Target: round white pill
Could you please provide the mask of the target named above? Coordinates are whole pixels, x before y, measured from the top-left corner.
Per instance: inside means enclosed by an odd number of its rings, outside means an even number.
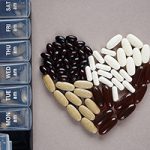
[[[106,55],[104,58],[104,59],[109,66],[117,70],[120,69],[120,65],[117,60],[112,57],[113,56]]]
[[[124,67],[126,64],[126,56],[124,50],[125,49],[119,48],[117,51],[117,59],[121,67]]]
[[[106,47],[106,48],[111,49],[118,45],[121,41],[122,39],[122,35],[118,34],[119,35],[116,35],[107,42]]]

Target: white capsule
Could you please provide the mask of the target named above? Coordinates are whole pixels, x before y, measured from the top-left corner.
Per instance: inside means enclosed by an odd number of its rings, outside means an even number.
[[[98,86],[99,85],[99,81],[97,72],[95,71],[93,71],[92,74],[93,81],[94,85]]]
[[[88,59],[91,70],[95,70],[96,69],[94,57],[92,55],[88,57]]]
[[[109,79],[113,78],[112,77],[112,74],[108,72],[102,70],[99,70],[97,71],[98,75],[99,75],[103,76]]]
[[[121,67],[124,67],[126,64],[126,56],[124,50],[125,49],[119,48],[117,51],[117,59]]]
[[[124,79],[120,74],[121,73],[117,72],[114,68],[113,70],[112,68],[111,73],[118,81],[122,82]]]
[[[120,91],[124,90],[124,86],[115,78],[112,78],[111,82],[112,80],[112,82]]]
[[[126,89],[127,89],[132,93],[136,92],[135,91],[134,87],[128,82],[126,80],[122,82],[122,83]]]
[[[132,80],[132,79],[127,72],[123,69],[122,68],[119,72],[123,78],[127,80],[129,82],[133,81]]]
[[[127,56],[132,56],[133,53],[131,45],[128,40],[129,39],[123,38],[121,42],[122,47],[124,50]]]
[[[132,76],[135,74],[135,66],[134,61],[132,57],[128,57],[127,60],[126,69],[129,75]]]
[[[111,69],[111,67],[107,65],[98,63],[96,65],[97,70],[98,69],[100,69],[106,71],[110,71]]]
[[[141,66],[142,62],[142,58],[140,50],[138,48],[134,48],[133,51],[133,56],[134,64],[137,66]]]
[[[95,51],[94,50],[93,55],[96,59],[96,60],[102,64],[105,62],[103,58],[99,52]]]
[[[104,48],[102,48],[101,51],[102,54],[113,56],[113,57],[116,56],[116,52],[115,51]]]
[[[128,34],[127,37],[128,40],[131,44],[133,46],[140,49],[141,48],[143,47],[143,42],[138,38],[134,35],[132,34]]]
[[[92,75],[91,70],[89,66],[86,66],[85,69],[86,77],[88,81],[92,81]]]
[[[106,47],[106,48],[111,49],[118,45],[121,41],[122,39],[122,35],[118,34],[119,35],[116,35],[107,42]]]
[[[101,76],[99,79],[100,82],[108,86],[108,87],[112,87],[113,85],[113,83],[106,78]]]
[[[116,102],[119,100],[118,90],[116,86],[114,86],[113,85],[112,90],[113,101]]]
[[[147,44],[145,44],[142,49],[141,52],[142,58],[142,62],[145,63],[149,62],[150,56],[150,46]]]
[[[112,57],[113,56],[106,55],[104,58],[104,59],[108,65],[117,70],[120,69],[120,65],[117,60]]]

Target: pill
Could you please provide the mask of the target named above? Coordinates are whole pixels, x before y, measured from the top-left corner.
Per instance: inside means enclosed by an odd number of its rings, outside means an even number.
[[[95,70],[96,69],[94,57],[93,56],[89,56],[88,59],[91,70]]]
[[[93,114],[91,110],[89,110],[86,106],[82,105],[79,107],[79,109],[80,113],[85,117],[90,120],[94,120],[95,119],[95,115]]]
[[[85,45],[84,50],[88,56],[92,55],[93,53],[92,49],[88,46],[86,46]]]
[[[74,86],[78,88],[89,89],[91,89],[93,87],[93,83],[85,80],[79,80],[74,82]]]
[[[85,105],[95,114],[99,114],[100,113],[100,109],[99,108],[93,100],[89,99],[85,99]]]
[[[55,85],[53,81],[49,75],[44,75],[43,77],[43,81],[45,85],[49,92],[54,92],[56,88],[55,89]]]
[[[112,68],[111,73],[118,81],[122,82],[124,79],[120,74],[119,72],[114,69],[113,70]]]
[[[129,75],[132,76],[135,74],[135,66],[134,61],[132,57],[128,57],[127,60],[126,69]]]
[[[113,86],[112,89],[112,94],[114,103],[115,102],[119,100],[118,90],[116,86]]]
[[[95,51],[94,50],[93,55],[96,59],[96,60],[102,64],[105,62],[103,58],[99,52]]]
[[[92,75],[91,70],[89,66],[86,66],[85,69],[86,77],[88,81],[92,81]]]
[[[77,88],[74,90],[74,94],[75,94],[80,97],[85,98],[91,98],[93,95],[91,91],[83,89]]]
[[[81,125],[88,131],[94,134],[97,133],[97,129],[93,123],[93,122],[86,118],[82,118],[81,121]]]
[[[131,45],[135,47],[140,49],[141,48],[143,47],[143,42],[138,38],[134,35],[133,34],[129,34],[128,33],[127,38]]]
[[[104,48],[102,48],[101,51],[102,54],[113,56],[113,57],[116,56],[116,52],[115,51]]]
[[[56,83],[56,87],[59,89],[66,91],[73,91],[74,89],[74,85],[70,83],[66,82],[60,82],[60,81]]]
[[[145,63],[149,62],[150,56],[150,46],[147,44],[145,44],[142,49],[141,52],[142,58],[142,62]]]
[[[112,80],[112,82],[120,91],[124,90],[124,85],[123,87],[122,83],[119,82],[116,78],[112,78],[111,82]]]
[[[140,50],[138,48],[134,48],[133,51],[133,56],[134,64],[137,66],[141,66],[142,62],[142,58]]]
[[[98,75],[99,75],[103,76],[109,79],[113,78],[112,77],[112,74],[108,72],[102,70],[99,70],[97,71]]]
[[[68,113],[74,120],[78,121],[82,120],[80,119],[82,118],[80,113],[73,105],[69,104],[67,107],[67,111]]]
[[[109,66],[117,70],[120,69],[120,65],[117,60],[112,57],[113,56],[106,55],[104,58],[104,59]]]
[[[136,92],[135,91],[134,87],[127,81],[126,80],[122,82],[122,83],[126,89],[127,89],[132,93]]]
[[[111,69],[111,67],[105,64],[103,64],[97,63],[96,66],[97,69],[100,69],[106,71],[110,71]]]
[[[116,35],[107,42],[106,47],[106,48],[111,49],[118,45],[121,41],[122,39],[122,35],[118,34],[119,35]]]
[[[92,74],[93,81],[94,85],[98,86],[99,85],[99,81],[97,72],[95,71],[93,71]]]
[[[124,67],[126,64],[126,56],[124,50],[125,49],[119,48],[117,51],[117,59],[121,67]]]
[[[126,56],[132,56],[133,53],[132,48],[132,47],[127,38],[123,38],[121,42],[122,47],[124,50],[126,54]]]
[[[80,106],[82,104],[82,100],[76,95],[73,93],[69,91],[70,92],[66,92],[65,95],[68,100],[72,103],[77,106]]]
[[[101,76],[99,79],[100,82],[108,86],[108,87],[112,87],[113,85],[113,83],[106,78]]]
[[[77,37],[73,35],[70,35],[66,36],[66,41],[69,43],[75,43],[77,41]]]
[[[122,68],[119,72],[123,78],[127,80],[129,82],[133,81],[132,80],[132,79],[127,72],[123,69]]]
[[[55,98],[61,105],[66,107],[69,103],[67,99],[66,98],[63,93],[62,93],[58,90],[57,89],[54,93],[54,96]]]

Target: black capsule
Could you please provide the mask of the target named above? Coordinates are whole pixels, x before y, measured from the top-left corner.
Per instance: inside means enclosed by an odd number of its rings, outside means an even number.
[[[44,66],[40,66],[40,69],[41,73],[45,75],[46,73],[47,75],[47,71],[48,72],[46,67]]]
[[[83,41],[78,41],[75,43],[76,47],[81,48],[83,48],[85,46],[85,42]]]
[[[47,60],[45,60],[44,63],[45,66],[52,69],[53,67],[53,65],[51,61]]]
[[[48,60],[52,58],[51,57],[50,54],[46,53],[41,53],[41,57],[44,59]]]
[[[53,60],[55,61],[59,59],[60,53],[58,50],[54,50],[56,51],[53,53]]]
[[[54,48],[59,50],[62,49],[62,48],[61,44],[57,42],[53,42],[52,45]]]
[[[65,37],[61,36],[56,36],[55,38],[56,42],[60,43],[61,44],[65,43]]]
[[[88,46],[86,46],[85,45],[84,50],[87,54],[89,56],[93,54],[93,53],[92,49]]]
[[[52,44],[50,43],[48,43],[46,47],[47,52],[50,54],[52,54],[53,48]]]
[[[70,43],[75,43],[77,41],[77,37],[72,35],[70,35],[66,37],[66,41]]]
[[[60,77],[59,75],[59,80],[62,81],[66,82],[67,80],[68,82],[68,76],[66,75],[61,75]]]
[[[67,54],[67,50],[65,49],[63,49],[61,53],[62,56],[60,57],[65,57]]]

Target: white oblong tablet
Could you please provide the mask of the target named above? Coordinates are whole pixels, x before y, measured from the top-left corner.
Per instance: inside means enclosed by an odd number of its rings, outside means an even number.
[[[106,55],[104,58],[104,59],[109,66],[117,70],[120,69],[120,65],[117,60],[112,57],[113,56]]]
[[[104,48],[102,48],[101,51],[102,54],[113,56],[113,57],[116,56],[116,52],[115,51]]]
[[[127,89],[132,93],[136,92],[135,91],[134,87],[128,82],[126,80],[122,82],[122,83],[126,89]]]
[[[91,68],[88,66],[86,66],[85,69],[86,77],[88,81],[92,81],[92,77]]]
[[[119,72],[114,69],[113,70],[112,68],[111,73],[118,81],[122,82],[124,79],[120,74]]]
[[[95,70],[96,69],[94,57],[92,55],[88,57],[88,59],[91,70]]]
[[[117,59],[121,67],[124,67],[126,64],[126,56],[123,48],[119,48],[117,51]]]
[[[124,85],[123,87],[122,83],[119,82],[116,78],[112,78],[111,82],[112,80],[112,82],[120,91],[124,90]]]
[[[132,79],[127,72],[123,69],[122,68],[119,72],[123,78],[127,80],[129,82],[133,81],[132,80]]]
[[[108,86],[108,87],[112,87],[113,85],[113,83],[106,78],[101,76],[99,79],[100,82]]]
[[[140,50],[138,48],[134,48],[133,51],[133,56],[134,64],[137,66],[141,66],[142,62],[142,56]]]
[[[127,56],[132,56],[133,53],[131,44],[129,42],[127,38],[123,38],[121,42],[122,47],[124,50]]]
[[[97,72],[95,71],[93,71],[92,74],[93,81],[94,85],[98,86],[99,85],[99,81]]]
[[[98,63],[96,65],[97,70],[98,69],[100,69],[106,71],[110,71],[111,69],[111,67],[107,65]]]
[[[97,61],[103,64],[105,62],[103,58],[99,52],[95,51],[94,50],[93,55],[96,59]]]
[[[150,56],[150,46],[147,44],[145,44],[142,49],[141,52],[142,58],[142,62],[145,63],[149,62]]]
[[[97,71],[98,75],[99,75],[103,76],[109,79],[113,78],[112,77],[112,74],[106,71],[100,70]]]
[[[127,60],[126,69],[129,75],[132,76],[135,74],[135,66],[134,61],[132,57],[128,57]]]
[[[122,35],[118,34],[116,35],[107,42],[106,47],[106,48],[111,49],[118,45],[121,41],[122,39]]]
[[[113,101],[116,102],[119,100],[118,90],[116,86],[114,86],[113,85],[112,90]]]
[[[138,38],[134,35],[133,34],[129,34],[128,33],[127,38],[131,45],[135,47],[140,49],[141,48],[143,47],[143,42]]]

